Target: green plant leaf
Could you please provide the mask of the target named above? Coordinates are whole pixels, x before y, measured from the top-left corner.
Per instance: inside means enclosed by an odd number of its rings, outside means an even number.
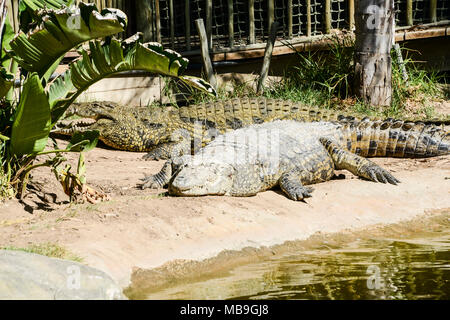
[[[19,156],[27,154],[34,154],[40,152],[45,148],[51,127],[50,107],[47,96],[45,92],[38,74],[33,72],[27,79],[24,84],[19,103],[17,107],[14,122],[12,128],[10,149],[11,154]]]
[[[10,140],[10,138],[6,136],[0,134],[0,140],[6,141]]]
[[[67,147],[66,150],[72,152],[86,152],[91,150],[94,149],[98,141],[99,137],[99,131],[95,130],[91,131],[81,132],[76,132],[72,137],[70,142]]]
[[[38,13],[38,10],[46,8],[51,9],[59,9],[65,6],[69,6],[75,1],[71,0],[21,0],[19,3],[19,14],[20,28],[23,32],[27,33],[33,26],[41,22],[41,19]]]
[[[190,86],[206,92],[211,95],[216,96],[217,94],[214,88],[206,81],[204,79],[192,76],[180,76],[180,79],[185,83]]]
[[[4,98],[13,85],[14,83],[14,79],[13,75],[7,72],[4,68],[0,66],[0,100]]]
[[[1,47],[0,52],[0,65],[8,69],[10,66],[11,61],[11,57],[7,55],[5,50],[10,50],[10,44],[9,46],[10,41],[14,38],[14,31],[10,23],[9,17],[4,10],[3,15],[0,11],[0,43]]]
[[[57,10],[51,9],[43,9],[38,12],[43,22],[36,29],[27,34],[20,32],[10,43],[12,51],[9,52],[18,63],[26,70],[30,72],[37,72],[41,78],[54,66],[55,62],[63,56],[68,51],[82,43],[94,39],[109,36],[124,31],[127,21],[126,15],[121,11],[117,9],[104,9],[100,14],[95,4],[88,4],[80,3],[78,7],[74,6]]]
[[[142,36],[139,34],[121,42],[115,39],[105,42],[96,40],[89,43],[90,48],[89,52],[85,50],[81,50],[82,57],[70,65],[69,70],[58,78],[51,84],[48,92],[52,115],[52,122],[55,123],[60,118],[71,103],[85,90],[97,81],[123,71],[138,70],[180,78],[191,85],[195,82],[195,87],[203,90],[209,93],[215,94],[215,90],[210,84],[203,80],[195,77],[182,77],[181,74],[187,66],[188,60],[172,50],[163,49],[162,45],[158,43],[142,43]]]

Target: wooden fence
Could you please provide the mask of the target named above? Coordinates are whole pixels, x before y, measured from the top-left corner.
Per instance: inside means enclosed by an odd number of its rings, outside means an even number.
[[[280,27],[277,35],[279,39],[287,40],[317,36],[329,33],[334,29],[351,29],[354,24],[354,0],[177,0],[139,0],[137,6],[137,15],[127,11],[130,17],[136,17],[138,30],[144,32],[147,41],[157,41],[176,50],[183,52],[199,49],[200,45],[194,22],[200,17],[204,20],[210,46],[213,52],[219,52],[225,49],[251,47],[257,44],[266,42],[272,22],[277,21]],[[397,27],[440,23],[450,25],[450,0],[395,0],[395,11]]]
[[[186,53],[198,51],[200,47],[199,37],[195,25],[195,20],[201,17],[204,21],[210,46],[213,53],[236,49],[243,50],[263,44],[267,39],[272,22],[277,21],[280,26],[277,37],[284,40],[313,39],[317,36],[329,33],[334,29],[351,29],[354,24],[354,0],[168,0],[76,0],[86,2],[95,3],[101,9],[105,7],[114,7],[123,10],[128,16],[129,26],[124,36],[128,36],[138,31],[144,32],[145,41],[156,41],[180,52]],[[450,25],[450,0],[395,0],[396,26],[401,27],[425,24],[435,24]],[[17,10],[18,0],[8,0],[13,10]]]

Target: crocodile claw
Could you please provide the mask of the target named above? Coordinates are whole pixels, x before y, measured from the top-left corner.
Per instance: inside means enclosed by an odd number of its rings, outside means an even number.
[[[306,198],[308,198],[312,197],[311,193],[314,189],[311,187],[306,187],[301,186],[293,188],[292,188],[287,192],[287,196],[291,199],[295,201],[300,201]]]
[[[364,168],[366,172],[368,175],[368,179],[374,182],[380,182],[385,184],[388,183],[395,185],[396,185],[401,182],[390,173],[386,170],[382,168],[377,165],[372,165],[374,166],[369,166],[365,168]]]
[[[163,188],[164,185],[162,185],[161,180],[160,182],[157,176],[159,175],[149,175],[139,180],[143,182],[142,183],[137,185],[143,190],[148,188],[153,189],[158,189]]]

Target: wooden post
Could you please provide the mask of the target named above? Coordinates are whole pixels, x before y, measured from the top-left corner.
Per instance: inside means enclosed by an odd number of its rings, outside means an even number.
[[[348,4],[349,16],[349,29],[352,31],[355,25],[355,13],[354,0],[349,0]]]
[[[210,50],[211,48],[212,50],[212,0],[206,0],[206,26],[207,42]]]
[[[8,19],[7,13],[6,0],[0,0],[0,44],[2,43],[2,38],[3,30],[6,20],[7,19]],[[0,46],[0,50],[4,49]]]
[[[160,43],[162,42],[161,37],[161,24],[160,11],[160,7],[159,0],[155,0],[155,8],[156,26],[156,41]]]
[[[311,29],[312,29],[311,24],[311,0],[307,0],[306,2],[307,24],[307,29],[306,34],[309,38],[310,37],[312,32]]]
[[[152,0],[142,0],[137,2],[137,25],[138,31],[142,32],[145,42],[153,41],[153,28],[152,13],[152,9],[151,4]]]
[[[233,0],[228,0],[228,24],[229,42],[229,46],[232,47],[234,46],[234,15]]]
[[[272,27],[275,17],[275,9],[274,0],[268,0],[268,30],[270,34],[271,28]]]
[[[185,30],[186,44],[188,52],[190,49],[191,51],[191,23],[190,4],[190,0],[185,0],[185,24],[186,22]]]
[[[413,25],[413,12],[412,7],[413,9],[413,4],[412,0],[406,0],[406,22],[408,26],[409,26]]]
[[[169,0],[169,11],[170,29],[170,36],[171,48],[174,49],[175,47],[175,28],[174,15],[174,11],[173,0]]]
[[[288,0],[287,8],[288,12],[288,38],[290,38],[290,40],[293,36],[293,11],[292,0]]]
[[[355,33],[356,37],[355,44],[355,91],[367,104],[378,106],[391,105],[392,85],[391,57],[390,53],[392,46],[394,35],[394,0],[359,0],[355,2]],[[374,13],[368,11],[369,7],[373,5],[375,1],[378,7],[376,20],[372,16]]]
[[[325,13],[324,17],[325,21],[324,20],[325,29],[325,33],[330,33],[332,25],[331,24],[332,19],[331,14],[331,0],[325,0]]]
[[[397,60],[398,63],[401,71],[402,73],[402,77],[405,82],[406,85],[408,85],[408,74],[406,70],[405,64],[403,59],[400,47],[398,43],[394,43],[393,45],[394,47]]]
[[[257,89],[257,93],[262,93],[264,88],[264,84],[267,78],[273,51],[274,45],[276,38],[277,33],[279,24],[278,22],[273,22],[273,23],[270,30],[270,36],[266,46],[264,57],[263,64],[258,82]]]
[[[255,0],[249,0],[249,42],[250,44],[254,44],[256,42],[255,33],[255,19],[254,6]]]
[[[208,79],[207,79],[210,84],[216,89],[217,88],[217,84],[214,72],[209,54],[209,48],[207,35],[204,24],[203,19],[199,19],[195,20],[197,30],[200,37],[201,54],[206,74]]]
[[[435,22],[437,21],[437,0],[430,0],[430,22],[434,23]]]

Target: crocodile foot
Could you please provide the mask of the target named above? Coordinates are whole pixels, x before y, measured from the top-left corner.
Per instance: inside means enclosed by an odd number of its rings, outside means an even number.
[[[172,176],[172,163],[171,161],[167,161],[162,168],[158,173],[154,175],[150,175],[146,176],[142,179],[139,179],[143,182],[137,186],[141,188],[142,189],[148,189],[146,188],[157,189],[162,188],[169,183],[170,180]]]
[[[302,184],[300,175],[295,171],[294,171],[283,174],[279,182],[281,188],[286,195],[291,199],[295,201],[300,201],[304,199],[312,196],[311,194],[314,189],[311,187],[307,187]]]
[[[401,182],[393,176],[393,175],[383,168],[372,162],[369,162],[365,164],[357,171],[360,171],[361,175],[365,178],[374,182],[389,183],[395,185],[396,185]]]
[[[143,182],[139,184],[137,186],[143,190],[148,188],[153,189],[158,189],[163,188],[165,184],[163,184],[163,182],[158,179],[158,175],[149,175],[139,180]]]
[[[297,186],[296,187],[292,187],[288,190],[284,190],[287,196],[291,199],[295,201],[300,201],[306,198],[308,198],[312,197],[311,193],[313,192],[314,188],[311,187]]]

